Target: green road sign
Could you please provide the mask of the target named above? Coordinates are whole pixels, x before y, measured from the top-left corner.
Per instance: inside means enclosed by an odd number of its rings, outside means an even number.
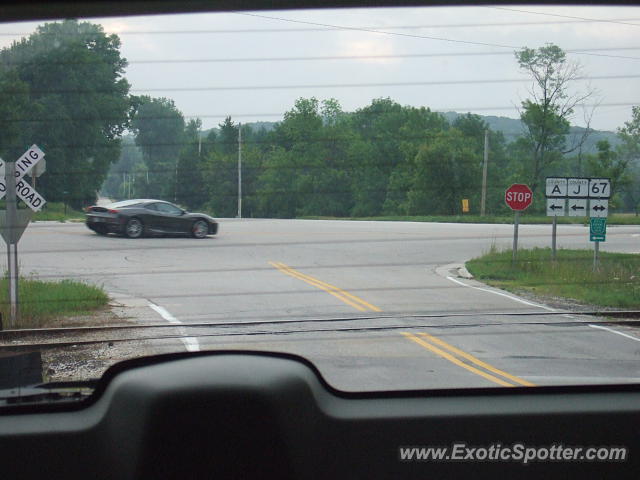
[[[595,242],[604,242],[606,239],[606,218],[590,218],[590,241]]]

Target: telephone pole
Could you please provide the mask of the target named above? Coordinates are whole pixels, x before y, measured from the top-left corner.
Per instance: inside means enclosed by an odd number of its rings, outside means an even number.
[[[482,182],[481,205],[481,210],[480,215],[485,217],[486,205],[486,198],[487,180],[488,158],[488,152],[489,146],[488,135],[489,131],[485,129],[484,144],[484,154],[483,171]]]

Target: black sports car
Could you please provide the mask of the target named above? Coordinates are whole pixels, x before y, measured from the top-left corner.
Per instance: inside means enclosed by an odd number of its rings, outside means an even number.
[[[101,235],[112,233],[122,234],[130,238],[138,238],[145,235],[162,234],[187,234],[197,238],[201,238],[218,233],[218,223],[208,215],[200,213],[190,213],[175,205],[165,201],[149,199],[134,199],[117,202],[104,206],[91,206],[86,209],[86,224],[88,228]]]

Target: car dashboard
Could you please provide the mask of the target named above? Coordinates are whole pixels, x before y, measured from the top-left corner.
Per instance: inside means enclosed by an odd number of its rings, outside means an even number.
[[[640,391],[636,386],[519,388],[357,393],[338,392],[326,383],[311,363],[293,355],[260,352],[220,351],[164,355],[130,360],[115,365],[103,376],[92,396],[76,405],[38,405],[7,407],[0,412],[0,454],[5,478],[108,478],[128,479],[213,478],[459,478],[466,476],[489,479],[501,474],[509,478],[635,478],[640,464],[637,456]],[[539,447],[552,444],[593,446],[608,445],[626,446],[629,450],[625,461],[597,462],[550,462],[439,460],[402,459],[401,449],[419,446],[448,446],[461,443],[469,447],[522,444]]]

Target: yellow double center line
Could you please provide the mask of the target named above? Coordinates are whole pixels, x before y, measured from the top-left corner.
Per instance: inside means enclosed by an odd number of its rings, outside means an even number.
[[[330,294],[345,303],[360,311],[371,311],[380,312],[381,309],[352,294],[349,293],[333,285],[329,284],[309,275],[304,274],[280,262],[270,262],[268,263],[283,273],[300,280],[308,284],[318,288]]]
[[[489,364],[447,343],[440,339],[426,333],[422,333],[414,334],[403,332],[404,336],[439,356],[471,372],[500,385],[509,387],[518,386],[535,386],[535,384],[496,368]]]
[[[519,386],[534,386],[534,384],[497,368],[447,343],[440,339],[426,333],[419,333],[415,334],[403,332],[405,337],[444,359],[475,374],[502,386],[510,387]],[[298,271],[281,262],[270,262],[268,263],[283,273],[324,291],[345,303],[360,311],[370,311],[381,312],[381,309],[350,293],[340,288]]]

